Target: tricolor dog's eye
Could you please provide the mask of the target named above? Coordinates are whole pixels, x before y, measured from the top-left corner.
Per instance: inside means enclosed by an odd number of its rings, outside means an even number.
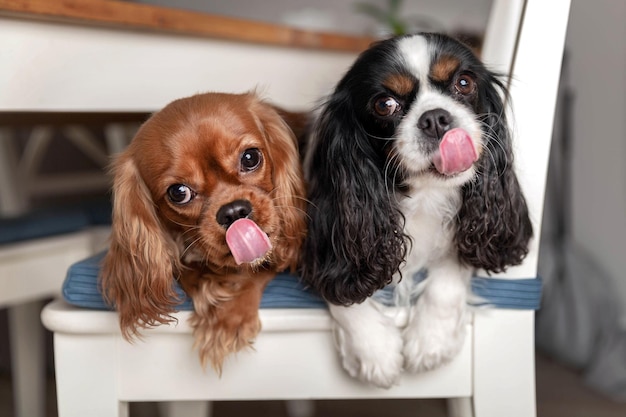
[[[457,92],[463,95],[468,95],[474,92],[476,88],[476,84],[474,79],[471,75],[467,74],[462,74],[457,77],[455,84],[455,88]]]
[[[400,110],[401,107],[397,100],[392,97],[388,96],[383,96],[376,99],[374,103],[374,111],[380,116],[387,117],[391,116]]]
[[[171,202],[175,203],[180,205],[189,203],[195,196],[196,194],[192,189],[187,186],[183,184],[174,184],[169,187],[167,191],[168,196]]]
[[[253,171],[259,168],[262,162],[262,154],[260,150],[256,148],[245,149],[241,156],[240,163],[241,168],[239,169],[243,172],[248,172]]]

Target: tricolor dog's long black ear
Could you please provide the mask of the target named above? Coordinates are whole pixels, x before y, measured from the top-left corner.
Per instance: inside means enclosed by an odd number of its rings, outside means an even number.
[[[512,141],[502,97],[500,91],[505,92],[505,86],[492,73],[487,80],[481,80],[480,94],[485,95],[478,100],[487,106],[478,111],[482,115],[484,146],[476,179],[463,187],[463,202],[459,215],[458,228],[456,236],[458,249],[461,260],[475,267],[494,272],[504,271],[507,266],[519,264],[528,252],[528,243],[533,233],[526,202],[514,171]]]
[[[309,149],[305,168],[308,181],[309,215],[308,235],[305,241],[302,262],[302,278],[330,303],[345,305],[361,302],[375,291],[389,283],[405,258],[406,252],[406,238],[403,232],[404,220],[394,200],[393,182],[385,173],[385,159],[378,144],[368,137],[357,120],[348,95],[338,89],[326,104],[317,123]]]

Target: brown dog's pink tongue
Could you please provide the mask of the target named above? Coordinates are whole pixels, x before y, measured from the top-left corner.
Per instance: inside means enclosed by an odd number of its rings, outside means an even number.
[[[456,128],[447,132],[443,137],[439,146],[439,152],[433,158],[433,162],[438,172],[445,175],[451,175],[468,170],[476,160],[478,156],[474,147],[470,136],[464,129]]]
[[[226,232],[226,242],[237,264],[247,263],[251,263],[258,259],[262,259],[271,248],[271,243],[266,233],[261,230],[255,222],[246,218],[234,221]]]

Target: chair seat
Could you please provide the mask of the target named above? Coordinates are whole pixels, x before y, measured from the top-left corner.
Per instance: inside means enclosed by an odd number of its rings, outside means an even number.
[[[62,300],[55,300],[46,306],[42,314],[43,323],[55,336],[57,367],[63,363],[63,375],[57,375],[61,380],[69,374],[81,375],[84,382],[87,368],[90,373],[89,382],[93,387],[76,386],[71,397],[84,399],[85,391],[93,392],[93,401],[100,401],[102,391],[92,388],[114,386],[118,397],[125,401],[200,400],[239,400],[260,399],[264,400],[322,398],[434,398],[449,395],[464,397],[470,396],[472,391],[472,341],[469,337],[458,355],[449,365],[431,372],[416,374],[404,374],[400,384],[388,390],[377,388],[358,382],[337,366],[337,354],[334,348],[333,322],[328,310],[319,308],[293,309],[264,308],[260,312],[262,330],[252,348],[230,356],[224,365],[223,373],[220,378],[210,369],[203,369],[192,347],[193,342],[192,331],[189,321],[191,311],[180,311],[173,314],[175,322],[142,330],[142,337],[130,343],[124,342],[120,333],[117,314],[109,311],[79,308],[69,305]],[[466,332],[472,334],[472,324],[468,324]],[[520,313],[517,311],[507,310],[500,313]]]
[[[68,303],[80,307],[102,310],[112,309],[104,302],[98,283],[98,276],[105,251],[76,263],[69,268],[63,287],[62,293],[64,298]],[[307,289],[299,280],[297,276],[286,273],[280,273],[267,286],[261,301],[261,308],[321,308],[325,307],[324,301],[312,291]],[[178,283],[174,283],[176,291],[183,301],[178,305],[178,309],[183,311],[193,309],[192,300],[184,294]]]
[[[542,284],[540,278],[524,279],[501,279],[478,277],[473,277],[471,282],[476,305],[487,305],[500,308],[537,310],[540,304]],[[110,306],[104,301],[98,285],[98,276],[105,251],[76,263],[70,267],[63,285],[63,297],[70,304],[79,307],[102,310],[111,310]],[[260,308],[325,308],[325,303],[317,294],[304,286],[296,275],[285,273],[280,273],[267,286],[260,304]],[[178,309],[183,311],[193,309],[192,302],[184,293],[178,284],[174,283],[177,292],[183,301],[178,305]],[[380,291],[390,293],[393,289],[389,287]]]
[[[34,211],[15,217],[0,219],[0,245],[9,244],[75,232],[79,231],[91,226],[109,225],[111,221],[111,202],[107,199],[83,202],[76,204],[51,207]]]

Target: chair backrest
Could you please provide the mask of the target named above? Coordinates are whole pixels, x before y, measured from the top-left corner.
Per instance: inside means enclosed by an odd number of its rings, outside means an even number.
[[[567,25],[571,0],[557,0],[546,2],[535,0],[494,0],[483,47],[483,58],[487,65],[494,70],[509,75],[509,89],[510,95],[509,118],[513,124],[517,172],[529,206],[530,215],[534,228],[534,238],[531,242],[528,255],[522,265],[512,268],[499,276],[510,278],[528,278],[536,276],[540,233],[549,154],[560,73]],[[550,28],[549,32],[540,28]]]

